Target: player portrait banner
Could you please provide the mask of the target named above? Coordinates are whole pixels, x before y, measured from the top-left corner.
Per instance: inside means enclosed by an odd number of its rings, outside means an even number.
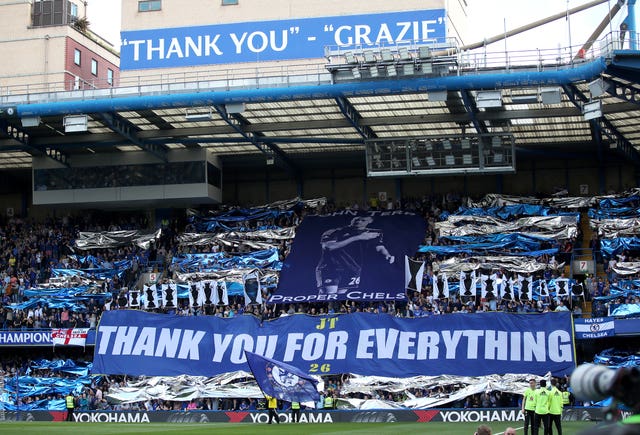
[[[150,313],[137,310],[104,311],[98,328],[92,370],[93,374],[118,374],[160,376],[194,375],[208,377],[241,370],[249,371],[244,352],[252,352],[293,366],[311,375],[349,373],[393,377],[407,377],[419,375],[451,375],[480,376],[492,374],[514,373],[543,375],[549,371],[558,376],[569,374],[575,366],[571,312],[556,312],[534,315],[491,313],[433,316],[421,318],[399,318],[385,314],[359,313],[328,316],[294,315],[263,322],[255,316],[245,315],[232,318],[220,318],[213,316],[180,316]]]
[[[327,215],[309,216],[300,224],[290,252],[285,261],[281,271],[277,291],[269,298],[268,303],[282,303],[345,300],[367,301],[372,300],[406,300],[405,285],[405,257],[414,255],[426,232],[426,223],[422,217],[413,213],[398,211],[375,211],[369,212],[343,211]]]
[[[297,368],[288,364],[249,352],[245,352],[246,358],[252,373],[259,387],[266,395],[290,402],[316,402],[320,399],[320,395],[317,389],[318,380]]]

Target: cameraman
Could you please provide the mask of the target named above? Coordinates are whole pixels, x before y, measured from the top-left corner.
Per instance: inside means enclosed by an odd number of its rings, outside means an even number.
[[[580,433],[580,435],[636,435],[640,434],[640,414],[635,414],[619,422],[612,424],[607,424],[597,425],[596,427],[588,429]]]
[[[610,409],[615,410],[615,402],[620,402],[630,408],[635,414],[619,422],[598,425],[581,433],[581,435],[623,435],[640,434],[640,370],[636,367],[622,367],[615,370],[594,364],[583,364],[575,369],[571,377],[571,385],[576,397],[582,400],[602,400],[608,397],[613,397],[613,404]]]

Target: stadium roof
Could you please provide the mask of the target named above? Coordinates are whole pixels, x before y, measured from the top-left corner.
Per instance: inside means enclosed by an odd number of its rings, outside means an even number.
[[[162,158],[168,150],[179,148],[206,148],[222,158],[224,169],[264,167],[266,159],[275,159],[275,164],[296,174],[308,168],[346,166],[357,169],[365,166],[364,142],[369,139],[382,139],[496,133],[513,135],[518,153],[537,152],[565,157],[603,150],[640,165],[640,90],[639,79],[640,51],[604,49],[592,50],[583,58],[575,59],[544,55],[538,51],[500,61],[501,54],[446,53],[423,60],[417,53],[409,60],[415,69],[404,75],[402,62],[393,61],[399,72],[382,62],[371,64],[332,59],[321,70],[266,70],[240,78],[198,75],[197,79],[146,80],[133,86],[123,82],[117,88],[50,92],[29,91],[0,97],[0,169],[31,168],[33,155],[47,155],[62,162],[77,154],[147,150]],[[85,113],[89,118],[86,132],[65,133],[65,116]],[[500,91],[500,102],[484,109],[479,101],[483,90]],[[584,103],[596,102],[603,115],[586,120]]]

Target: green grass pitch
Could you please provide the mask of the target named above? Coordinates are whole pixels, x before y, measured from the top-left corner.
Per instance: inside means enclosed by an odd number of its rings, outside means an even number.
[[[217,424],[211,423],[205,424],[153,423],[149,424],[113,423],[72,423],[62,422],[54,423],[32,422],[1,422],[0,427],[0,434],[39,435],[104,435],[151,434],[226,435],[290,435],[329,435],[346,434],[399,435],[404,434],[411,435],[426,434],[449,435],[473,435],[478,423],[353,423],[313,424],[237,424],[227,423]],[[573,435],[595,424],[590,422],[563,422],[563,435]],[[522,434],[522,422],[512,423],[495,422],[488,425],[493,429],[493,435],[500,435],[508,425],[518,428],[517,434]]]

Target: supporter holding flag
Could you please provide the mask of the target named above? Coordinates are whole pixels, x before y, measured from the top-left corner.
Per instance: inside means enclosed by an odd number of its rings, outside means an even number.
[[[289,402],[317,402],[320,396],[317,389],[318,380],[291,365],[252,353],[245,351],[245,355],[250,368],[260,388],[265,395]]]

